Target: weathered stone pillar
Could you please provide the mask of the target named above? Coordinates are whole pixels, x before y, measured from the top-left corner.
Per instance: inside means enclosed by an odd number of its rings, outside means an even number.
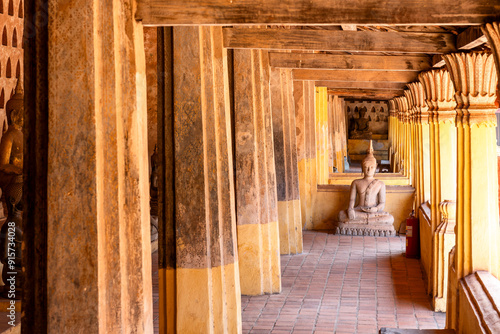
[[[425,89],[426,95],[426,100],[432,119],[430,127],[430,147],[431,155],[430,159],[431,167],[431,191],[432,225],[434,230],[440,220],[438,206],[442,199],[454,200],[456,197],[456,159],[455,155],[456,147],[456,140],[454,119],[456,114],[455,109],[456,103],[453,97],[454,91],[448,70],[433,70],[421,73],[419,79]]]
[[[398,141],[397,170],[404,175],[405,173],[404,167],[405,161],[405,126],[404,121],[405,117],[404,114],[405,112],[403,108],[403,101],[401,97],[397,97],[396,99],[398,107]]]
[[[455,261],[456,279],[460,279],[478,270],[485,270],[498,277],[500,269],[499,260],[498,185],[495,126],[496,126],[495,105],[497,82],[498,78],[494,63],[493,55],[488,53],[454,53],[444,56],[452,80],[455,88],[455,96],[457,103],[457,154],[458,152],[456,235]],[[452,309],[457,309],[455,304]]]
[[[410,103],[409,99],[405,95],[403,104],[404,116],[404,123],[405,131],[404,129],[405,137],[405,146],[404,150],[405,154],[405,159],[404,157],[405,162],[404,166],[405,174],[410,180],[410,184],[413,185],[412,180],[412,165],[413,161],[412,156],[412,145],[411,112]]]
[[[265,293],[281,292],[280,252],[274,157],[273,133],[269,94],[269,65],[267,52],[256,50],[234,50],[235,138],[236,193],[237,230],[241,293],[248,295],[257,295]]]
[[[390,166],[392,172],[396,172],[396,158],[398,143],[398,130],[397,121],[398,123],[397,114],[397,106],[396,101],[397,100],[393,99],[389,101],[389,124],[388,137],[390,145],[389,152]]]
[[[297,149],[300,201],[301,205],[302,225],[304,229],[312,229],[312,219],[313,205],[316,192],[316,161],[315,132],[314,85],[314,81],[294,81],[293,91],[295,103]]]
[[[419,82],[414,82],[409,84],[409,87],[412,93],[415,110],[416,136],[415,138],[417,151],[416,156],[417,163],[415,169],[418,181],[418,187],[416,203],[416,209],[423,203],[430,199],[430,174],[429,121],[429,113],[427,104],[425,102],[425,93],[423,85]]]
[[[416,159],[415,155],[417,151],[415,146],[416,142],[415,137],[416,131],[414,119],[415,109],[415,104],[413,100],[413,96],[410,90],[408,89],[404,90],[404,92],[408,105],[407,118],[407,127],[408,137],[407,141],[408,143],[407,148],[408,152],[407,156],[408,160],[408,175],[410,180],[410,184],[418,190],[418,186],[416,185],[417,179],[415,171],[415,164]]]
[[[435,259],[433,277],[434,286],[433,291],[433,307],[436,312],[446,312],[448,277],[448,269],[449,265],[448,260],[450,251],[455,245],[455,224],[456,202],[445,200],[439,204],[441,223],[438,225],[434,234],[434,249]]]
[[[158,47],[159,82],[158,121],[160,166],[166,166],[160,171],[159,218],[160,333],[226,332],[241,333],[241,306],[236,234],[234,186],[231,137],[227,52],[222,45],[222,27],[177,27],[160,29]]]
[[[408,176],[408,159],[409,152],[408,143],[408,134],[409,136],[408,127],[408,102],[405,96],[401,97],[396,97],[395,100],[397,105],[398,113],[398,141],[396,171],[398,172],[402,172],[403,175]]]
[[[328,151],[328,96],[326,87],[316,87],[316,101],[315,105],[316,113],[316,126],[317,172],[317,184],[328,184],[329,175],[328,160],[329,156]]]
[[[432,245],[425,245],[425,251],[431,251],[431,269],[429,283],[429,292],[432,296],[436,294],[437,285],[436,276],[439,254],[435,252],[437,249],[437,240],[434,238],[436,229],[441,220],[439,208],[439,203],[445,199],[452,201],[456,200],[457,184],[456,180],[457,164],[456,152],[457,146],[455,119],[456,112],[455,109],[456,103],[453,97],[454,91],[449,72],[443,69],[441,70],[433,70],[424,72],[419,75],[419,79],[425,89],[426,95],[426,102],[432,115],[432,120],[430,128],[430,148],[431,196],[430,200],[431,206],[431,232],[433,236]]]
[[[412,169],[412,183],[415,189],[414,208],[416,212],[419,208],[420,202],[420,194],[421,190],[419,169],[420,159],[419,153],[420,149],[419,133],[420,131],[418,121],[419,116],[419,111],[420,107],[417,100],[417,97],[414,92],[412,86],[413,82],[407,85],[410,90],[405,90],[405,94],[411,102],[410,108],[411,112],[412,141],[412,156],[413,160]]]
[[[333,114],[334,104],[333,105],[334,96],[327,94],[327,113],[328,135],[327,143],[328,159],[328,168],[329,172],[332,171],[335,164],[334,160],[335,148],[334,131],[333,122],[334,122],[333,118]]]
[[[393,124],[395,131],[395,136],[394,141],[395,143],[393,153],[394,151],[393,171],[399,173],[400,171],[400,167],[399,169],[400,163],[400,139],[401,135],[400,130],[401,132],[400,121],[400,113],[399,108],[398,97],[397,97],[393,99],[394,105],[394,124]]]
[[[302,252],[302,224],[301,220],[298,170],[297,159],[297,150],[295,126],[295,115],[291,74],[291,70],[279,69],[271,69],[271,101],[275,154],[276,180],[277,188],[278,210],[278,216],[281,254],[294,254]]]
[[[330,134],[328,139],[332,142],[331,153],[331,167],[335,167],[337,171],[341,173],[344,172],[344,158],[347,154],[347,145],[345,141],[347,137],[347,133],[345,125],[345,113],[343,109],[343,100],[336,95],[329,95],[329,120],[328,125]]]
[[[47,310],[46,331],[52,333],[109,333],[124,332],[151,333],[153,329],[147,143],[145,58],[142,25],[134,20],[134,2],[123,0],[113,2],[51,1],[44,19],[50,18],[47,40],[48,46],[48,91],[46,96],[28,96],[43,104],[48,99],[47,215],[46,235],[47,239],[46,303],[35,306]]]

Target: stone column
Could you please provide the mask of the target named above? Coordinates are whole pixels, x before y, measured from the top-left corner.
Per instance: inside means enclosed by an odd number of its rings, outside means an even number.
[[[271,101],[275,154],[276,180],[277,188],[278,210],[278,216],[281,254],[294,254],[302,252],[302,226],[300,208],[299,186],[295,126],[295,115],[293,95],[293,90],[290,70],[280,69],[271,69]]]
[[[274,158],[273,132],[269,96],[269,73],[268,54],[258,50],[234,50],[235,138],[236,193],[237,230],[241,293],[247,295],[257,295],[267,293],[281,292],[281,281],[278,220]]]
[[[166,36],[159,35],[158,65],[160,69],[159,82],[158,121],[160,166],[165,165],[160,174],[159,217],[160,333],[224,332],[241,333],[241,307],[239,273],[237,253],[234,186],[230,118],[228,60],[226,50],[222,45],[222,27],[176,27],[163,29]]]
[[[410,184],[413,185],[412,180],[412,161],[413,163],[412,154],[412,149],[411,144],[412,146],[411,118],[410,114],[411,114],[410,102],[406,96],[403,98],[404,122],[405,144],[404,153],[405,151],[404,160],[405,160],[404,167],[405,174],[410,180]]]
[[[334,96],[327,94],[327,114],[328,136],[327,140],[328,162],[328,172],[333,171],[333,167],[335,166],[334,157],[335,152],[334,125],[333,127],[334,121],[333,117],[334,103]]]
[[[439,255],[436,251],[437,249],[437,240],[434,238],[436,229],[441,220],[439,208],[439,203],[444,200],[454,201],[456,198],[457,185],[456,181],[457,161],[456,155],[457,145],[455,122],[455,117],[456,113],[455,109],[456,103],[453,97],[454,90],[451,81],[449,72],[443,69],[439,70],[433,70],[424,72],[419,75],[419,79],[424,87],[426,94],[426,102],[432,115],[432,119],[430,127],[430,156],[431,190],[430,198],[431,210],[431,232],[433,236],[432,245],[426,245],[431,251],[431,269],[429,283],[429,292],[432,296],[436,293],[437,285],[437,281],[435,280]]]
[[[397,97],[395,99],[397,104],[398,114],[398,133],[397,164],[396,168],[398,172],[402,172],[404,176],[408,176],[408,157],[409,152],[408,145],[408,115],[407,117],[408,109],[408,103],[406,97]]]
[[[416,142],[415,137],[416,131],[414,119],[415,109],[416,108],[415,104],[411,90],[407,89],[403,91],[408,103],[407,119],[408,139],[408,143],[407,147],[408,151],[408,175],[410,180],[410,184],[418,190],[418,186],[416,184],[417,180],[417,176],[415,172],[415,166],[416,160],[415,154],[417,151],[416,146],[415,148]]]
[[[397,97],[393,99],[395,108],[394,110],[395,120],[394,118],[395,137],[394,156],[394,160],[393,165],[394,163],[393,171],[399,173],[400,171],[400,148],[401,126],[400,118],[401,120],[399,108],[398,97]]]
[[[417,173],[418,185],[416,204],[416,209],[423,203],[427,201],[430,197],[430,169],[429,140],[429,116],[428,107],[425,101],[425,92],[422,83],[418,82],[409,83],[409,87],[412,93],[415,110],[416,136],[415,138],[417,143],[416,145],[417,151],[416,155],[417,161],[415,172]]]
[[[314,199],[316,192],[316,158],[315,135],[314,81],[294,81],[293,91],[295,103],[296,127],[299,186],[302,221],[303,228],[308,229],[312,229],[313,225],[312,216]]]
[[[329,175],[328,160],[328,102],[327,87],[316,87],[316,101],[315,105],[316,113],[316,122],[317,166],[317,180],[318,184],[328,184]]]
[[[500,273],[499,258],[498,192],[495,126],[496,126],[495,107],[496,92],[498,78],[495,67],[493,54],[488,53],[455,53],[444,56],[452,80],[455,87],[455,96],[457,103],[457,149],[458,155],[456,237],[455,267],[458,280],[478,270],[488,271],[497,277]]]
[[[434,267],[433,278],[434,285],[433,292],[433,307],[436,312],[446,312],[448,277],[448,269],[449,265],[448,260],[450,251],[455,245],[455,224],[456,202],[445,200],[439,204],[441,222],[437,227],[434,236],[435,243],[433,253],[436,254],[435,259],[436,259]]]
[[[398,158],[397,162],[398,168],[397,166],[398,171],[404,175],[405,173],[404,167],[405,161],[405,126],[404,122],[405,120],[402,97],[397,97],[396,99],[398,106]]]
[[[426,102],[429,107],[429,111],[432,115],[432,122],[430,128],[430,146],[431,155],[430,159],[431,167],[431,193],[432,227],[434,231],[440,219],[438,205],[443,199],[456,200],[456,153],[456,138],[455,117],[456,113],[455,109],[456,103],[453,97],[454,91],[450,77],[449,72],[445,70],[430,70],[419,75],[419,79],[425,89],[426,95]]]
[[[46,331],[52,333],[114,333],[118,331],[142,333],[151,333],[153,329],[150,232],[148,179],[146,87],[144,44],[142,25],[134,20],[133,1],[93,1],[51,1],[44,23],[49,17],[48,36],[47,81],[48,87],[47,96],[28,96],[43,104],[48,97],[47,214],[46,238],[47,242],[46,257],[47,303],[35,306],[47,309]]]
[[[413,160],[412,169],[413,185],[415,189],[414,208],[416,213],[420,205],[420,197],[421,189],[419,164],[420,166],[420,157],[419,153],[420,149],[420,140],[419,142],[420,134],[420,130],[418,122],[419,114],[419,105],[417,99],[418,98],[415,94],[412,87],[413,83],[411,83],[406,86],[410,89],[407,92],[405,89],[405,94],[411,101],[411,113],[412,135],[412,144]]]
[[[345,125],[345,113],[343,109],[343,100],[336,95],[329,95],[330,97],[331,110],[330,114],[331,118],[328,124],[330,131],[330,139],[332,143],[332,167],[335,167],[339,173],[344,172],[344,157],[347,153],[347,146],[344,142],[347,136]]]
[[[397,110],[395,98],[389,101],[389,126],[388,135],[390,146],[389,151],[389,155],[391,170],[392,172],[396,172],[396,158],[398,143],[398,141]]]

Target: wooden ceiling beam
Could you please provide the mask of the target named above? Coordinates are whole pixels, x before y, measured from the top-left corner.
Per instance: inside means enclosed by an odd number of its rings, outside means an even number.
[[[341,95],[337,94],[329,94],[332,95],[337,95],[338,97],[350,100],[389,100],[394,98],[398,96],[398,95],[388,94],[382,95],[384,94],[362,94],[348,93],[350,94],[345,94]]]
[[[382,97],[391,96],[404,96],[404,90],[381,90],[359,89],[328,89],[327,91],[329,95],[348,96],[384,96]]]
[[[418,72],[410,71],[381,71],[359,70],[319,70],[297,69],[292,70],[294,80],[330,81],[342,81],[365,82],[375,81],[408,83],[416,80],[417,78]]]
[[[281,68],[321,69],[369,70],[416,71],[423,71],[431,68],[431,58],[427,56],[414,56],[410,55],[402,56],[386,56],[346,55],[318,54],[306,53],[283,53],[269,52],[270,66]]]
[[[406,89],[406,83],[379,82],[375,81],[369,82],[362,82],[340,81],[315,81],[315,86],[322,87],[326,87],[330,89],[360,89],[383,90],[402,90]]]
[[[297,25],[341,25],[346,24],[369,25],[459,25],[482,24],[486,22],[500,20],[500,5],[499,1],[483,0],[425,0],[401,0],[397,1],[389,0],[351,0],[347,3],[343,0],[235,0],[231,1],[223,0],[137,0],[136,19],[147,25],[249,25],[262,24]]]
[[[420,53],[433,54],[449,53],[456,51],[454,34],[448,33],[431,33],[397,32],[361,31],[295,29],[269,29],[251,28],[247,29],[231,28],[223,28],[223,47],[237,49],[299,50],[335,51],[390,52]]]

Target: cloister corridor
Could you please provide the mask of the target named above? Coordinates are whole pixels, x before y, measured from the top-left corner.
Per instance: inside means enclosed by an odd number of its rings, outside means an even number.
[[[292,333],[296,334],[315,333],[375,334],[382,327],[401,328],[440,329],[445,327],[445,313],[432,312],[429,296],[425,292],[425,286],[419,260],[405,258],[405,236],[393,237],[348,236],[316,231],[304,231],[304,251],[300,255],[281,255],[282,290],[280,294],[257,296],[242,296],[242,309],[243,333]],[[157,252],[153,256],[153,289],[155,334],[159,330]]]

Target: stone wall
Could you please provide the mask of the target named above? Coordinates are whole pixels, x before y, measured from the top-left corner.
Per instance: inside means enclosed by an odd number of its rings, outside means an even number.
[[[23,18],[24,14],[23,9],[23,0],[5,0],[0,2],[0,28],[1,34],[0,57],[0,125],[2,129],[0,136],[6,131],[7,125],[5,106],[7,102],[14,93],[15,87],[19,78],[23,78],[23,26],[24,22]]]
[[[360,117],[359,110],[364,107],[366,108],[365,118],[370,118],[369,126],[374,136],[371,137],[374,139],[387,139],[388,131],[388,119],[389,115],[388,106],[387,102],[383,101],[363,101],[345,100],[345,109],[347,114],[348,122],[348,133],[350,128],[352,120]]]

